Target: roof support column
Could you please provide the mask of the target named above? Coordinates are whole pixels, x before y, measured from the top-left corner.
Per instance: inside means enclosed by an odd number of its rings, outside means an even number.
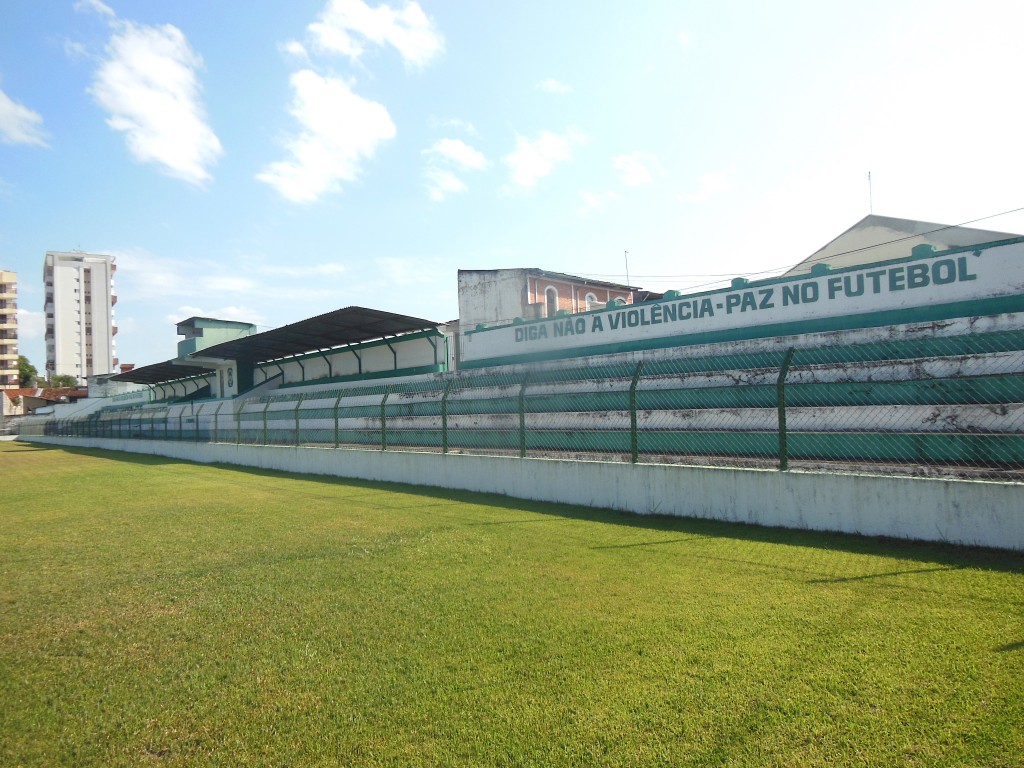
[[[317,350],[319,354],[323,357],[328,367],[328,377],[332,379],[334,375],[333,370],[333,366],[330,357],[322,350]]]
[[[435,367],[438,363],[437,356],[438,351],[438,347],[436,337],[428,336],[426,338],[431,345],[433,349],[433,359]]]
[[[382,339],[392,353],[393,357],[393,370],[397,371],[398,369],[397,352],[390,342],[386,337]]]

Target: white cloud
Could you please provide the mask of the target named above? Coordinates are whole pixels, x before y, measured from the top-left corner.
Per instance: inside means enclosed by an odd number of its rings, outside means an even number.
[[[450,195],[467,191],[467,185],[451,170],[428,165],[424,170],[425,183],[430,199],[440,203]]]
[[[453,194],[466,191],[467,185],[457,176],[456,171],[479,171],[487,167],[488,163],[484,155],[473,147],[458,139],[444,138],[422,152],[428,158],[424,169],[425,185],[432,200],[439,202]]]
[[[403,286],[416,286],[420,287],[437,282],[440,271],[435,264],[416,259],[390,257],[378,258],[375,263],[388,284]]]
[[[262,286],[255,280],[241,276],[222,265],[188,258],[167,258],[158,256],[142,249],[133,249],[124,251],[111,251],[117,260],[119,281],[128,289],[122,295],[144,300],[163,299],[173,296],[190,297],[211,295],[238,294],[250,295]]]
[[[203,275],[204,291],[218,296],[229,293],[250,294],[259,288],[259,283],[253,279],[233,274],[224,274]]]
[[[65,39],[63,43],[63,49],[65,54],[70,60],[75,61],[81,60],[87,58],[89,54],[86,45],[80,42],[69,39]]]
[[[471,122],[456,118],[439,121],[435,118],[431,118],[430,123],[431,127],[452,128],[462,131],[467,135],[475,137],[479,137],[479,133],[475,126]]]
[[[106,123],[113,129],[125,133],[126,143],[133,157],[140,162],[157,164],[167,174],[194,184],[202,184],[211,178],[208,169],[223,152],[220,142],[206,122],[196,71],[203,66],[201,57],[193,51],[183,33],[171,24],[153,27],[118,20],[113,24],[115,31],[106,47],[107,57],[95,74],[90,92],[98,104],[111,114]]]
[[[176,324],[192,317],[210,317],[202,308],[188,305],[181,305],[173,313],[165,315],[164,320],[169,324]]]
[[[587,217],[592,213],[604,210],[610,203],[618,201],[622,199],[621,195],[612,191],[594,191],[584,190],[580,192],[581,204],[577,211],[578,214],[583,217]]]
[[[259,267],[258,271],[263,274],[269,275],[307,278],[313,276],[335,276],[340,275],[348,271],[348,267],[342,264],[334,263],[327,263],[298,267],[294,267],[276,264]]]
[[[447,138],[439,141],[428,149],[424,150],[424,154],[431,155],[447,160],[463,168],[473,170],[481,170],[487,166],[487,161],[483,154],[461,140]]]
[[[18,337],[24,339],[39,339],[43,337],[45,329],[45,316],[43,311],[30,311],[22,308],[18,308],[17,313]]]
[[[615,157],[612,164],[614,169],[619,173],[620,181],[629,186],[639,186],[652,183],[654,173],[661,170],[656,158],[653,154],[640,152],[633,152]]]
[[[196,280],[197,271],[192,263],[185,259],[170,259],[162,258],[142,249],[107,251],[116,258],[119,285],[131,290],[117,292],[123,297],[130,296],[141,300],[160,299],[170,296],[184,296],[193,295],[202,290],[203,284]]]
[[[100,15],[112,18],[116,18],[115,12],[108,6],[99,0],[77,0],[73,5],[73,9],[78,12],[94,12]]]
[[[551,78],[548,78],[538,83],[537,88],[545,92],[558,95],[563,95],[568,93],[572,89],[568,85]]]
[[[6,144],[28,144],[46,147],[45,132],[42,127],[43,119],[40,114],[14,101],[0,89],[0,141]]]
[[[705,174],[701,176],[698,191],[684,197],[686,201],[692,203],[703,202],[723,194],[731,189],[731,172],[721,171],[723,172],[714,172]]]
[[[156,255],[143,248],[107,251],[117,258],[120,294],[123,301],[139,301],[148,305],[159,304],[171,299],[186,299],[194,301],[207,298],[210,302],[230,300],[242,302],[260,299],[301,300],[336,297],[339,287],[329,279],[347,271],[346,265],[334,263],[299,266],[288,263],[251,263],[245,259],[244,272],[258,276],[254,278],[239,276],[239,260],[199,259],[184,257],[169,258]],[[311,285],[310,277],[321,278]]]
[[[301,43],[295,40],[289,40],[279,46],[281,51],[287,55],[307,65],[309,64],[310,58],[306,47]]]
[[[570,129],[563,135],[548,131],[542,131],[536,140],[531,141],[524,137],[518,135],[515,150],[504,158],[503,162],[509,167],[511,174],[511,183],[518,187],[533,187],[538,180],[550,174],[556,165],[571,159],[573,146],[585,142],[585,137]]]
[[[396,135],[396,129],[387,110],[382,104],[365,99],[353,93],[347,83],[341,79],[321,76],[308,68],[293,74],[290,81],[295,95],[289,110],[300,124],[301,133],[285,143],[290,159],[273,163],[255,177],[271,185],[286,199],[302,203],[312,202],[324,195],[340,189],[340,181],[355,181],[360,174],[362,161],[372,157],[380,144]]]
[[[444,51],[444,39],[417,2],[408,2],[399,11],[384,3],[373,9],[362,0],[330,0],[317,21],[307,27],[315,46],[321,51],[345,55],[355,62],[365,52],[367,42],[379,46],[390,45],[398,51],[407,65],[423,67]]]

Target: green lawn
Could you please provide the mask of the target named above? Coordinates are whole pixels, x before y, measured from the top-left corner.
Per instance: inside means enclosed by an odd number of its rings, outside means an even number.
[[[1021,766],[1024,762],[1024,555],[691,521],[640,517],[464,493],[302,477],[130,455],[0,443],[0,766],[218,765],[438,765]]]

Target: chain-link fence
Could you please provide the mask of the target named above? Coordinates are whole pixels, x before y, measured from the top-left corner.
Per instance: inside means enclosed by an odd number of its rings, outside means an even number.
[[[49,422],[44,431],[59,435],[227,442],[248,444],[429,451],[774,468],[802,467],[1024,478],[1024,331],[1003,331],[948,338],[930,336],[831,346],[718,345],[714,354],[633,354],[563,363],[470,370],[401,380],[299,386],[231,400],[104,408],[84,419]]]

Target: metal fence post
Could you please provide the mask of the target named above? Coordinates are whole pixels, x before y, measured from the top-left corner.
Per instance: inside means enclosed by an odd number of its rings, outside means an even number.
[[[524,458],[526,454],[526,439],[525,416],[525,394],[529,381],[529,370],[524,375],[521,385],[518,398],[519,424],[519,457]]]
[[[778,375],[776,388],[778,416],[779,464],[780,471],[788,471],[788,453],[786,419],[785,388],[785,381],[795,353],[795,347],[790,347],[787,351]]]
[[[339,419],[339,410],[340,402],[343,396],[343,392],[339,391],[333,407],[334,423],[334,446],[337,450],[340,444]]]
[[[637,365],[635,372],[632,379],[629,394],[630,414],[631,436],[631,462],[635,465],[638,461],[639,448],[638,443],[637,412],[637,386],[643,371],[644,363],[642,359]]]
[[[270,401],[268,398],[262,413],[263,431],[263,436],[262,445],[268,445],[269,441],[268,426],[267,413],[269,409]]]
[[[381,402],[381,413],[380,417],[381,423],[380,429],[381,435],[381,450],[386,451],[387,449],[387,436],[386,413],[386,404],[391,392],[390,386],[387,386]]]
[[[224,402],[220,402],[214,413],[213,420],[213,429],[212,434],[214,443],[219,442],[219,411],[223,408]]]
[[[448,412],[447,407],[448,399],[452,386],[449,381],[445,388],[441,401],[442,437],[442,453],[447,454],[449,450],[448,433]]]
[[[300,443],[300,421],[299,412],[306,393],[301,393],[297,402],[294,413],[295,427],[295,446],[298,447]]]

